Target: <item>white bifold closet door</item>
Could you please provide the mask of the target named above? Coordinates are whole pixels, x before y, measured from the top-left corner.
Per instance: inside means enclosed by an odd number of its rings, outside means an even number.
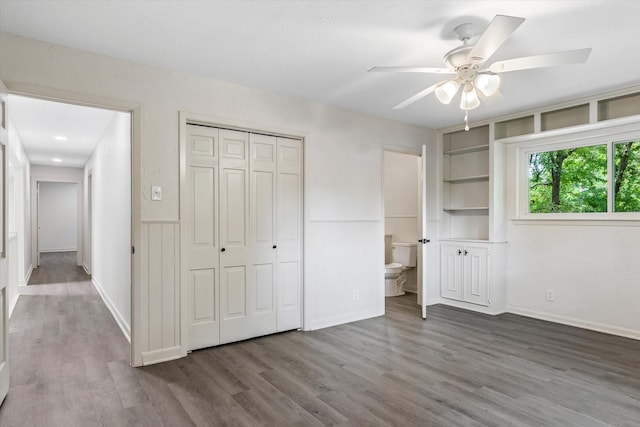
[[[277,137],[277,246],[277,328],[277,332],[300,328],[301,323],[302,285],[301,287],[302,268],[301,264],[302,242],[302,146],[301,140]]]
[[[235,131],[221,130],[220,181],[220,223],[221,227],[220,244],[221,327],[220,332],[221,344],[276,332],[275,281],[276,254],[275,231],[275,138]]]
[[[218,174],[219,129],[189,125],[188,129],[186,149],[185,198],[182,222],[183,243],[182,248],[182,262],[187,270],[183,277],[183,285],[188,287],[189,336],[190,348],[196,349],[219,344],[219,291],[218,278],[219,274],[218,217]]]
[[[200,165],[188,159],[188,208],[193,209],[191,239],[214,249],[205,256],[217,259],[200,264],[188,260],[191,278],[191,303],[190,348],[195,349],[301,327],[301,293],[302,143],[298,140],[233,130],[188,126],[189,142],[197,135],[210,134],[214,141],[213,156],[217,165],[217,190],[215,171],[197,169]],[[206,238],[198,235],[197,229],[211,231]],[[210,244],[208,238],[212,233],[215,237]],[[206,200],[199,200],[202,190]],[[189,249],[189,257],[196,249]],[[187,220],[184,228],[190,228]]]

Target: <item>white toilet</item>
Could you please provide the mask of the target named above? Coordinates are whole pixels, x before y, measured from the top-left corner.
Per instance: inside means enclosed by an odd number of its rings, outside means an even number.
[[[404,295],[404,290],[403,286],[406,281],[405,271],[416,266],[416,249],[417,245],[414,243],[392,242],[392,235],[385,235],[385,267],[385,296],[390,297]]]

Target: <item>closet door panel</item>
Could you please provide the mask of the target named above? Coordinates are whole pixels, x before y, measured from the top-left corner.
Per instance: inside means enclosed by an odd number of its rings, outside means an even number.
[[[249,277],[247,270],[247,259],[249,255],[248,234],[249,183],[248,174],[248,133],[220,129],[220,136],[220,227],[220,311],[221,315],[220,336],[221,344],[248,338],[247,318]]]
[[[192,269],[212,267],[216,262],[211,258],[217,258],[216,237],[216,205],[215,201],[217,178],[217,171],[215,167],[199,166],[191,166],[189,170],[190,189],[191,213],[191,224],[188,237],[191,245],[191,252],[189,262]]]
[[[186,294],[190,312],[188,319],[189,346],[191,350],[219,344],[219,322],[217,306],[219,297],[218,278],[219,265],[218,228],[218,202],[218,159],[219,133],[218,129],[191,125],[187,125],[187,132],[185,176],[186,180],[184,207],[181,214],[183,231],[182,238],[183,263],[185,263],[187,271],[184,277],[184,286],[188,287]]]
[[[302,283],[301,252],[302,224],[302,141],[286,138],[277,138],[277,237],[278,243],[277,266],[278,271],[277,288],[277,330],[282,331],[301,328]]]
[[[275,307],[276,295],[276,257],[278,249],[276,238],[276,137],[251,133],[250,138],[250,152],[249,167],[251,176],[250,191],[250,253],[248,266],[250,270],[249,291],[249,311],[251,318],[251,329],[254,335],[262,335],[276,332],[276,311]]]

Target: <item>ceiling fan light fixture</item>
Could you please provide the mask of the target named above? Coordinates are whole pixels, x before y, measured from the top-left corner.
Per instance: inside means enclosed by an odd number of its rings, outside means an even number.
[[[498,90],[500,86],[501,81],[499,76],[495,74],[486,74],[478,74],[475,80],[475,86],[483,95],[488,97],[494,95]]]
[[[462,92],[460,107],[461,109],[466,111],[477,108],[480,104],[480,101],[476,92],[472,85],[468,83],[466,83]]]
[[[458,91],[460,84],[456,79],[452,79],[438,85],[435,90],[435,94],[439,101],[444,104],[449,104]]]

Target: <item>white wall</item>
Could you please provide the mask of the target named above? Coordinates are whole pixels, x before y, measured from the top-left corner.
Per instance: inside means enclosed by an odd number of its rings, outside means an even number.
[[[78,189],[76,183],[39,182],[39,190],[38,235],[40,252],[61,252],[77,250],[77,193]]]
[[[113,118],[100,139],[92,156],[85,166],[85,196],[89,195],[88,182],[92,181],[92,228],[88,231],[88,206],[85,210],[85,243],[91,242],[92,261],[91,266],[92,280],[127,337],[130,338],[131,312],[131,172],[130,117],[128,113],[114,112]],[[92,237],[89,241],[89,231]],[[87,177],[91,172],[92,178]]]
[[[418,239],[418,215],[419,209],[418,205],[419,195],[418,188],[420,179],[419,175],[420,157],[416,155],[391,151],[384,151],[384,196],[385,218],[385,233],[393,235],[393,241],[400,242],[410,242],[415,243]]]
[[[134,118],[134,134],[139,131],[140,158],[134,158],[134,167],[141,168],[141,182],[135,186],[141,189],[141,216],[135,223],[138,229],[161,230],[166,228],[142,225],[178,221],[179,182],[178,143],[179,128],[178,111],[186,111],[240,121],[255,127],[279,128],[305,137],[305,295],[305,328],[316,328],[383,314],[384,308],[384,256],[382,204],[382,147],[389,144],[416,149],[425,143],[436,144],[433,130],[377,118],[232,84],[158,69],[116,59],[2,33],[0,37],[0,76],[11,90],[44,91],[91,100],[114,99],[135,104],[139,107]],[[136,306],[140,319],[132,318],[139,334],[134,331],[134,364],[148,363],[174,357],[182,344],[179,329],[167,319],[178,319],[179,307],[177,275],[164,270],[161,283],[149,277],[157,271],[139,263],[140,300]],[[172,256],[169,247],[163,248],[163,257],[149,254],[151,244],[142,244],[135,262],[164,263],[157,268],[177,264],[162,258]],[[151,185],[163,186],[163,200],[155,203],[150,200]],[[157,344],[150,345],[149,336],[162,335]],[[360,300],[354,301],[351,292],[359,289]],[[168,236],[157,236],[160,242]]]
[[[510,167],[506,170],[508,219],[507,226],[507,311],[515,313],[640,339],[640,228],[632,222],[615,221],[586,224],[578,221],[551,222],[514,222],[509,219],[515,218],[517,179],[516,181],[517,146],[513,145],[507,148],[507,163]],[[555,298],[552,302],[546,300],[546,290],[553,290]]]
[[[19,287],[26,285],[31,273],[31,236],[30,213],[30,193],[29,189],[30,175],[30,163],[18,134],[13,124],[9,118],[8,125],[8,147],[7,152],[8,166],[8,173],[11,183],[11,187],[8,192],[8,200],[10,213],[9,232],[12,239],[10,247],[8,263],[9,275],[8,289],[9,313],[11,314],[19,296]]]

